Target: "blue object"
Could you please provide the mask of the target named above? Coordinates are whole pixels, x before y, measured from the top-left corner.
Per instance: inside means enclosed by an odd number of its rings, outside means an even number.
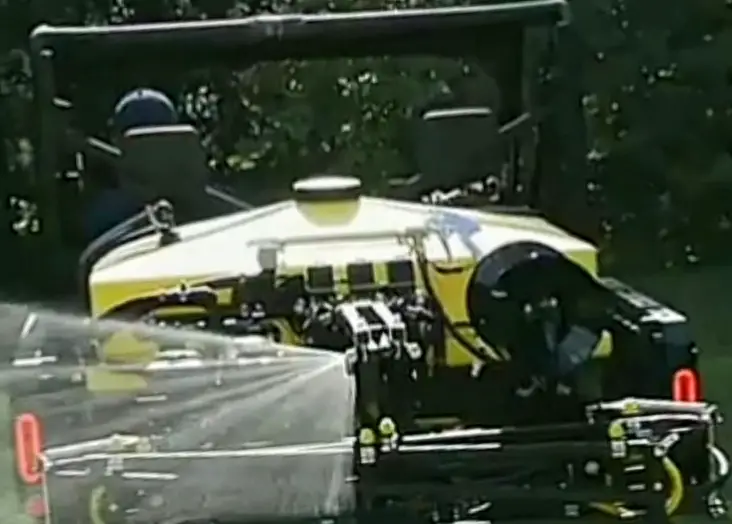
[[[178,123],[178,113],[172,101],[166,95],[159,91],[147,88],[136,88],[123,96],[117,103],[114,110],[113,124],[119,132],[123,133],[132,128],[145,126],[166,125],[172,125]]]
[[[455,233],[466,239],[480,231],[481,227],[480,222],[470,217],[458,213],[447,211],[440,211],[431,216],[429,222],[435,228],[447,235],[451,233]]]
[[[428,221],[428,227],[432,228],[437,231],[445,238],[449,237],[452,234],[457,234],[468,249],[472,251],[475,256],[479,257],[483,254],[471,237],[481,231],[481,226],[478,221],[470,217],[454,212],[440,210],[431,215]]]

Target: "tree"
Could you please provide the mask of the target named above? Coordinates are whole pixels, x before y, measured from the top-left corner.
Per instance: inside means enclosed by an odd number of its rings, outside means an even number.
[[[609,253],[628,260],[642,258],[657,265],[729,255],[718,246],[730,244],[732,159],[730,153],[732,100],[728,72],[732,55],[732,28],[729,4],[706,0],[691,3],[671,0],[661,6],[649,0],[575,0],[571,3],[582,38],[582,80],[595,176],[589,183],[595,199],[603,203]],[[208,74],[190,78],[180,96],[181,104],[205,131],[207,145],[227,172],[227,180],[253,196],[280,197],[292,178],[313,172],[354,172],[370,178],[370,186],[378,190],[386,173],[410,172],[402,124],[414,102],[449,89],[451,80],[473,72],[470,64],[435,60],[367,59],[326,62],[263,64],[232,74]],[[41,252],[59,244],[43,237],[43,230],[34,219],[38,189],[29,162],[33,126],[28,71],[22,55],[30,29],[39,22],[80,24],[246,15],[262,12],[337,10],[379,7],[370,0],[294,2],[290,0],[237,3],[226,0],[129,0],[112,3],[55,1],[7,2],[0,6],[0,83],[0,169],[4,169],[0,190],[8,198],[0,211],[0,221],[7,225],[1,242],[23,253]],[[97,112],[82,118],[105,120],[118,92],[89,104]],[[451,3],[446,0],[392,0],[390,8]],[[661,256],[649,261],[648,251],[636,258],[639,244],[645,246],[656,241]],[[93,84],[86,95],[96,96]],[[274,185],[263,182],[281,177]]]
[[[728,150],[731,92],[728,77],[731,46],[729,8],[723,4],[706,1],[691,3],[672,0],[659,9],[657,4],[620,0],[598,0],[588,3],[574,2],[588,45],[585,89],[589,93],[588,108],[596,157],[605,164],[601,185],[614,235],[641,235],[639,243],[654,239],[662,245],[665,265],[698,260],[701,253],[718,244],[721,218],[729,213],[728,200],[718,196],[728,195],[732,184]]]

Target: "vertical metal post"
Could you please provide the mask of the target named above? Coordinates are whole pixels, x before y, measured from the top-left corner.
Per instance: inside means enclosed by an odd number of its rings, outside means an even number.
[[[562,134],[565,141],[563,159],[561,169],[568,182],[569,196],[569,219],[582,235],[597,241],[599,226],[595,217],[590,215],[588,185],[590,181],[590,173],[588,159],[589,144],[583,104],[583,94],[580,73],[583,69],[580,51],[582,43],[575,25],[566,23],[557,29],[558,40],[557,51],[560,70],[557,87],[563,95],[562,105],[565,109],[562,113],[562,120],[565,124]]]
[[[55,83],[52,65],[53,55],[53,50],[46,46],[45,41],[40,37],[33,35],[30,42],[30,55],[31,69],[33,73],[34,103],[36,114],[37,128],[34,143],[34,152],[33,157],[35,170],[33,182],[38,189],[39,208],[41,215],[42,230],[47,235],[51,244],[60,244],[58,205],[56,200],[57,166],[58,153],[56,140],[57,136],[56,116],[53,105],[55,93]]]
[[[567,14],[566,19],[554,28],[549,51],[551,63],[546,64],[546,75],[543,79],[541,105],[549,110],[540,125],[540,140],[538,158],[541,180],[536,184],[532,197],[535,207],[542,211],[549,219],[574,233],[591,240],[598,240],[599,222],[591,213],[588,190],[589,176],[587,127],[585,122],[579,73],[582,67],[579,49],[581,45],[578,35]]]

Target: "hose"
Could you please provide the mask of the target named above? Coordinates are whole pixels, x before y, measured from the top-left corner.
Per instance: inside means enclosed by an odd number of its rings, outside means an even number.
[[[666,501],[665,507],[666,509],[666,514],[669,516],[673,515],[679,508],[683,500],[685,492],[683,477],[677,465],[668,457],[664,457],[662,463],[663,466],[670,480],[670,494]]]
[[[665,503],[665,514],[670,517],[677,511],[683,501],[685,489],[683,479],[681,472],[674,462],[668,457],[662,458],[662,465],[669,478],[670,484],[670,493]],[[631,517],[638,516],[638,512],[628,508],[619,503],[591,503],[590,507],[615,518],[623,519]]]
[[[80,256],[77,269],[77,279],[85,309],[90,309],[89,285],[88,278],[92,265],[116,247],[154,232],[154,228],[147,223],[148,214],[146,209],[138,212],[105,232],[90,243],[84,250]]]
[[[449,335],[464,349],[480,362],[482,363],[499,360],[500,359],[493,350],[487,347],[481,347],[471,343],[457,328],[444,309],[433,285],[429,272],[429,262],[424,254],[422,246],[415,244],[412,247],[416,259],[418,272],[422,280],[427,295],[433,303],[437,315],[440,319]]]
[[[720,489],[729,479],[732,470],[729,459],[723,451],[714,445],[710,445],[709,449],[711,457],[717,468],[716,472],[717,476],[711,487],[711,492]]]

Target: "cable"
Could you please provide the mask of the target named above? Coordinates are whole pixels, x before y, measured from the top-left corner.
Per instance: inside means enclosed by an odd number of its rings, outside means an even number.
[[[416,259],[418,272],[424,284],[425,290],[428,296],[432,302],[438,316],[448,332],[464,349],[481,362],[495,361],[500,359],[496,353],[486,347],[480,348],[470,342],[456,327],[445,311],[440,300],[435,291],[429,273],[429,263],[424,255],[422,247],[415,242],[412,246]]]
[[[717,467],[717,478],[711,486],[711,491],[720,489],[729,479],[732,469],[730,466],[730,461],[724,452],[715,445],[710,445],[709,448],[710,454],[713,461]]]
[[[80,256],[77,269],[77,277],[82,299],[86,308],[90,307],[89,287],[88,278],[92,265],[113,249],[127,242],[154,232],[154,228],[148,224],[148,215],[147,210],[143,209],[105,232],[90,243]]]

